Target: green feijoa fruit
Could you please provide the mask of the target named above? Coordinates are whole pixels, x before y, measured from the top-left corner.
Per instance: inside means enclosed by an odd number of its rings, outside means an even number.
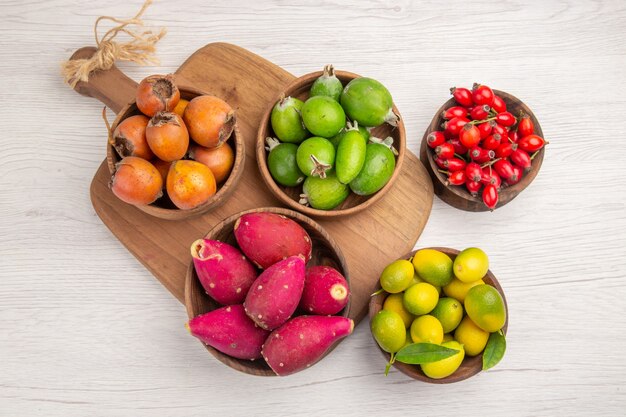
[[[305,177],[298,167],[296,160],[296,155],[298,147],[296,144],[288,143],[281,143],[276,139],[267,137],[266,141],[268,145],[269,154],[267,161],[269,170],[274,180],[280,184],[289,187],[293,187],[303,182]]]
[[[390,148],[383,144],[375,143],[369,143],[366,147],[365,161],[363,167],[355,179],[350,182],[350,187],[355,194],[362,195],[369,195],[376,192],[385,186],[393,174],[395,167],[395,159],[393,153]]]
[[[332,65],[328,65],[324,67],[323,74],[315,80],[310,90],[310,96],[327,96],[337,101],[338,101],[343,89],[343,86],[341,82],[336,76]]]
[[[362,77],[354,79],[347,84],[342,93],[340,99],[341,105],[350,119],[355,120],[362,126],[373,127],[378,126],[386,122],[395,127],[400,117],[393,112],[393,101],[390,93],[381,83],[371,78]]]
[[[274,132],[280,141],[291,143],[299,143],[311,135],[306,129],[302,120],[301,114],[301,110],[304,104],[301,100],[291,97],[284,97],[276,103],[271,113],[271,124]]]
[[[307,129],[316,136],[327,138],[332,137],[339,133],[346,123],[346,117],[342,106],[335,100],[326,96],[315,96],[309,98],[304,104],[301,111],[304,124]]]
[[[363,137],[366,143],[370,140],[371,134],[368,128],[362,126],[358,126],[358,122],[351,123],[353,122],[348,121],[345,128],[341,130],[338,134],[329,139],[337,149],[339,143],[347,131],[354,127],[358,127],[359,132]]]
[[[330,210],[341,204],[348,196],[350,192],[348,185],[341,183],[333,171],[329,171],[324,179],[317,177],[307,177],[303,184],[303,193],[300,202],[303,204],[308,204],[315,209]]]
[[[297,164],[300,170],[307,176],[317,176],[322,178],[326,178],[326,172],[332,168],[335,160],[335,149],[332,143],[327,139],[320,137],[312,137],[302,142],[297,149],[296,158]]]
[[[341,183],[348,184],[358,175],[362,168],[365,161],[366,149],[366,141],[356,127],[346,131],[338,146],[336,154],[335,167],[337,177]]]

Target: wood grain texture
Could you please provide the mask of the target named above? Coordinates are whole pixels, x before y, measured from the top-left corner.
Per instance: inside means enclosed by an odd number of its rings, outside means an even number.
[[[185,309],[123,248],[96,216],[89,200],[89,182],[105,156],[101,103],[79,96],[60,81],[59,63],[80,47],[93,43],[92,24],[97,15],[132,16],[141,2],[29,1],[4,0],[0,4],[0,102],[12,125],[1,136],[0,179],[0,414],[11,416],[88,416],[327,415],[359,416],[451,415],[484,416],[520,415],[619,416],[626,407],[625,304],[626,294],[626,179],[620,175],[626,160],[617,124],[603,122],[602,114],[626,114],[623,86],[626,82],[626,10],[622,1],[452,1],[361,1],[310,2],[254,1],[154,3],[145,16],[148,22],[169,27],[168,35],[158,44],[161,67],[118,66],[134,81],[153,73],[174,71],[189,54],[209,42],[224,41],[243,46],[295,74],[304,74],[329,64],[381,80],[391,91],[405,121],[409,149],[416,154],[423,132],[453,85],[471,85],[475,80],[516,95],[534,111],[551,143],[538,176],[518,198],[492,213],[468,213],[453,208],[436,198],[429,221],[417,245],[462,248],[478,244],[490,256],[491,268],[506,292],[510,315],[507,355],[496,368],[463,382],[442,386],[419,383],[394,370],[384,378],[384,362],[364,322],[325,360],[305,372],[285,378],[260,379],[231,370],[211,357],[184,329]]]

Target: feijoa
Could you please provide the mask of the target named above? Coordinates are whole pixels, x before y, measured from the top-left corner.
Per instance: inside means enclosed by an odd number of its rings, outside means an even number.
[[[311,135],[306,129],[302,120],[301,114],[301,110],[304,104],[301,100],[293,97],[284,97],[276,103],[271,113],[271,124],[274,132],[280,141],[291,143],[299,143]]]
[[[348,185],[341,183],[333,171],[328,171],[324,179],[317,177],[307,177],[303,184],[303,193],[300,201],[303,205],[307,203],[314,208],[324,210],[330,210],[341,204],[348,196],[350,192]]]
[[[385,186],[393,174],[395,167],[395,159],[393,153],[390,148],[383,144],[375,143],[369,143],[366,147],[366,153],[364,165],[355,179],[350,182],[350,187],[355,194],[362,195],[369,195],[376,192]]]
[[[369,129],[363,126],[359,126],[357,121],[353,123],[348,121],[345,128],[341,130],[338,134],[329,139],[333,145],[337,148],[341,140],[347,131],[354,127],[358,127],[359,132],[364,138],[366,143],[369,141],[371,134]]]
[[[323,74],[315,80],[310,90],[310,96],[327,96],[337,101],[338,101],[343,89],[343,86],[341,82],[336,76],[332,65],[326,65],[324,68]]]
[[[366,141],[356,127],[351,128],[353,129],[348,129],[340,141],[336,152],[335,167],[337,177],[341,183],[346,184],[350,183],[359,173],[364,165],[366,153]]]
[[[308,98],[302,107],[301,112],[305,127],[316,136],[327,138],[332,137],[339,133],[346,123],[346,117],[343,109],[339,102],[327,96],[315,96]]]
[[[393,126],[396,126],[399,118],[393,111],[393,101],[390,93],[381,83],[373,79],[364,77],[360,77],[352,80],[347,84],[342,93],[340,99],[341,105],[350,119],[355,120],[362,126],[373,127],[378,126],[386,122]]]
[[[277,140],[273,138],[267,138],[266,141],[268,145],[269,153],[267,162],[269,170],[274,180],[280,184],[289,187],[293,187],[301,183],[305,180],[305,175],[299,169],[296,161],[297,145],[292,143],[281,143]]]
[[[297,164],[300,170],[307,176],[317,176],[322,178],[326,178],[326,172],[332,168],[335,160],[335,148],[329,140],[321,137],[312,137],[302,142],[297,149],[296,158]]]

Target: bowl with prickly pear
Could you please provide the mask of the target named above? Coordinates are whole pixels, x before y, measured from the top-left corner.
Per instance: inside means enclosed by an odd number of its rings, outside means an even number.
[[[339,341],[352,332],[354,323],[348,316],[350,308],[350,293],[348,267],[340,248],[322,227],[313,220],[297,212],[282,208],[261,208],[238,213],[227,218],[211,229],[204,237],[191,244],[192,261],[188,269],[185,286],[185,302],[189,318],[187,327],[191,334],[200,340],[214,357],[231,368],[246,373],[263,376],[288,375],[308,368],[329,353]]]
[[[107,164],[112,177],[110,187],[113,193],[122,200],[153,216],[165,219],[176,220],[194,217],[217,207],[230,197],[243,173],[245,153],[244,142],[238,127],[234,110],[224,100],[194,88],[176,84],[174,75],[154,75],[146,78],[139,84],[135,100],[122,109],[113,123],[108,129]]]
[[[503,289],[490,269],[487,255],[479,248],[468,248],[462,251],[450,248],[435,247],[416,250],[391,263],[382,271],[378,290],[372,295],[369,305],[370,328],[377,347],[387,362],[386,374],[392,366],[411,378],[430,383],[442,384],[462,381],[494,366],[503,358],[506,347],[505,335],[508,327],[508,307]]]
[[[454,207],[467,211],[487,211],[501,207],[509,202],[530,185],[538,173],[544,157],[546,142],[539,122],[529,107],[516,97],[504,91],[494,90],[484,85],[475,84],[472,89],[456,87],[451,89],[452,97],[438,109],[424,134],[420,150],[420,157],[432,179],[435,192],[442,200]]]
[[[307,215],[321,217],[335,217],[353,214],[366,209],[380,200],[393,185],[400,172],[405,155],[406,139],[404,124],[387,88],[376,80],[345,71],[336,71],[329,65],[321,71],[311,73],[294,80],[268,107],[262,117],[257,136],[256,155],[262,178],[272,193],[284,204]]]

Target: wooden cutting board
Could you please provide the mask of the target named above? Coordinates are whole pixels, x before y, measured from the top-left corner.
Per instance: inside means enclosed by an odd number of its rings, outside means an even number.
[[[97,171],[91,185],[91,199],[96,212],[105,224],[120,241],[179,301],[184,302],[185,275],[191,259],[189,248],[191,243],[223,219],[235,213],[252,208],[282,205],[270,193],[260,177],[255,157],[255,137],[263,111],[278,98],[283,88],[296,78],[278,66],[242,48],[227,43],[212,43],[195,52],[176,72],[177,82],[181,85],[189,85],[216,95],[224,99],[236,109],[240,129],[246,145],[246,157],[243,175],[233,195],[222,206],[202,216],[180,221],[165,220],[153,217],[117,199],[108,188],[110,176],[105,160]],[[410,251],[420,235],[430,214],[433,198],[433,186],[427,171],[414,154],[407,152],[402,172],[395,185],[383,199],[367,210],[346,218],[332,219],[316,219],[339,244],[349,265],[352,296],[350,316],[357,322],[365,316],[371,292],[375,290],[380,273],[387,264]],[[76,89],[79,93],[96,98],[116,112],[133,100],[137,84],[113,66],[111,70],[94,73],[88,83],[79,83]],[[73,59],[91,56],[95,48],[82,48],[74,54]],[[107,138],[102,135],[103,150]]]

